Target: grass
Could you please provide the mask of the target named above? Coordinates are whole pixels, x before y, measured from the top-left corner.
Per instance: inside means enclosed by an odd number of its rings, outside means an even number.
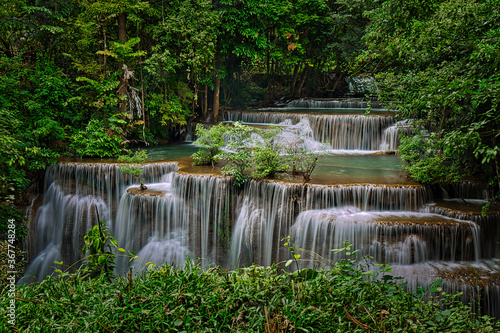
[[[0,331],[29,332],[494,332],[500,327],[488,316],[479,317],[472,313],[469,307],[458,301],[457,297],[439,293],[431,300],[423,300],[431,291],[414,294],[406,292],[388,274],[386,278],[362,270],[355,260],[347,259],[338,263],[330,271],[316,271],[305,269],[291,273],[283,272],[274,267],[253,266],[235,271],[225,271],[217,267],[205,269],[188,261],[184,269],[176,269],[170,266],[152,267],[139,274],[116,277],[112,282],[103,275],[93,278],[84,277],[78,274],[64,274],[59,277],[50,277],[42,282],[18,287],[16,298],[16,326],[11,326],[5,321],[0,321]],[[0,314],[5,319],[8,303],[7,288],[2,288]],[[384,274],[390,273],[387,267]]]

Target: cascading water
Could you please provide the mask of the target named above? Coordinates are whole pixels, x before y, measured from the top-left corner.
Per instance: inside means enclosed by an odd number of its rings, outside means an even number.
[[[380,150],[383,145],[387,146],[386,150],[390,148],[394,148],[394,143],[385,143],[384,139],[394,141],[394,136],[397,136],[397,132],[391,136],[384,137],[384,131],[394,125],[394,116],[388,116],[341,115],[323,115],[301,114],[258,112],[226,112],[225,116],[225,120],[230,121],[241,121],[247,123],[264,124],[280,124],[284,126],[291,124],[296,124],[303,120],[307,121],[312,131],[314,140],[328,143],[333,149],[352,150]]]
[[[354,207],[345,207],[323,210],[310,210],[300,213],[291,231],[291,241],[302,248],[312,251],[333,262],[338,261],[340,255],[329,250],[333,249],[342,248],[345,241],[351,243],[355,249],[360,249],[359,256],[371,256],[377,263],[408,264],[433,260],[477,260],[479,256],[479,249],[478,245],[479,237],[478,227],[475,223],[446,218],[438,215],[412,212],[366,212]]]
[[[103,164],[63,163],[50,166],[46,171],[45,180],[45,190],[43,204],[38,210],[29,231],[37,237],[31,237],[30,255],[32,259],[26,275],[19,283],[31,281],[33,275],[38,279],[42,279],[54,269],[54,261],[63,261],[65,265],[71,265],[82,258],[83,237],[97,222],[98,217],[109,226],[114,219],[120,193],[133,183],[131,177],[120,172],[118,164]],[[144,166],[143,171],[144,176],[148,181],[157,182],[165,175],[177,169],[177,163],[158,163]]]
[[[183,264],[187,254],[192,258],[201,258],[203,264],[223,262],[226,244],[229,240],[227,220],[229,219],[229,205],[230,188],[228,179],[217,177],[200,177],[172,173],[165,183],[149,185],[148,191],[144,193],[128,190],[122,195],[118,209],[116,221],[111,228],[113,234],[118,241],[119,246],[128,250],[137,251],[142,255],[141,262],[155,261],[159,264],[168,263]],[[127,261],[125,257],[118,265],[121,270],[128,270]]]
[[[344,108],[361,109],[365,109],[369,106],[377,109],[382,107],[381,103],[377,101],[371,101],[369,102],[359,98],[350,98],[346,99],[340,99],[332,100],[326,99],[322,100],[310,99],[297,99],[290,102],[287,106],[289,108],[315,108],[313,109],[322,108]]]
[[[419,185],[409,185],[400,177],[389,183],[384,181],[329,183],[325,185],[262,181],[250,181],[241,189],[236,189],[229,178],[210,175],[194,175],[175,172],[178,168],[176,163],[153,163],[143,166],[149,189],[141,192],[128,176],[121,173],[117,164],[62,163],[47,169],[43,203],[34,216],[32,227],[32,260],[26,276],[21,282],[29,281],[30,270],[41,280],[51,272],[55,259],[70,264],[80,259],[83,235],[97,222],[97,216],[106,223],[122,248],[138,252],[140,259],[132,262],[132,270],[137,271],[144,267],[146,262],[166,263],[183,266],[186,255],[194,259],[201,258],[204,265],[213,264],[233,268],[252,264],[269,265],[291,259],[291,253],[280,242],[288,235],[297,248],[306,250],[301,259],[311,259],[304,266],[326,265],[338,259],[331,249],[342,247],[346,239],[363,255],[372,255],[374,262],[391,264],[395,275],[402,275],[412,287],[425,286],[442,277],[444,290],[464,292],[464,299],[477,296],[473,283],[454,278],[472,264],[477,270],[499,275],[500,265],[496,259],[500,253],[498,242],[500,238],[500,214],[490,214],[486,217],[431,204],[436,202],[430,188]],[[375,156],[361,155],[378,150],[396,150],[398,143],[397,133],[410,130],[406,123],[396,123],[393,115],[366,116],[358,114],[334,114],[288,113],[284,110],[279,112],[227,112],[226,120],[280,125],[285,128],[281,135],[282,141],[305,140],[310,150],[322,149],[322,142],[328,142],[330,150],[343,153],[348,150],[357,154],[353,156],[364,161],[352,169],[358,172],[373,167]],[[455,193],[467,199],[486,199],[487,190],[474,182],[444,189],[438,197],[451,202]],[[481,289],[482,310],[500,317],[498,280],[490,279]],[[350,155],[334,155],[332,165],[327,164],[323,169],[334,168],[341,174],[345,166],[339,161],[354,157]],[[116,271],[120,273],[130,269],[128,260],[121,258]],[[302,107],[316,105],[310,100],[296,102]],[[392,167],[380,166],[380,172],[393,172]],[[323,100],[317,105],[329,105]]]
[[[412,130],[410,123],[407,119],[403,121],[398,121],[393,125],[387,128],[383,131],[381,143],[379,149],[382,150],[396,151],[400,143],[400,135],[407,135],[411,134]]]

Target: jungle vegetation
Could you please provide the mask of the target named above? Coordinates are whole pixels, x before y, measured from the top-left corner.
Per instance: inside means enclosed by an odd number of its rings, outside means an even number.
[[[25,206],[22,193],[38,180],[44,169],[63,155],[104,157],[121,155],[128,146],[153,144],[179,139],[182,126],[199,119],[211,119],[216,123],[223,108],[264,105],[295,98],[346,96],[346,77],[375,76],[378,89],[371,98],[378,98],[395,108],[401,120],[411,118],[414,133],[401,141],[400,154],[411,177],[423,183],[438,184],[450,183],[474,175],[491,184],[494,199],[500,192],[500,115],[498,108],[500,92],[500,4],[498,0],[410,0],[266,0],[148,0],[14,0],[0,3],[0,199],[6,208],[14,203]],[[18,214],[7,208],[6,217]]]

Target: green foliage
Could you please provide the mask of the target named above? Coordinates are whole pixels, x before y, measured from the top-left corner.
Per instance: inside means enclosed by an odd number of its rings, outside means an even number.
[[[22,152],[18,147],[21,146],[21,142],[14,137],[13,129],[16,127],[18,122],[12,113],[4,109],[0,109],[0,148],[2,152],[0,156],[0,185],[1,183],[0,195],[3,200],[13,201],[15,192],[27,185],[27,180],[25,176],[25,171],[21,168],[27,163]]]
[[[307,148],[303,139],[288,143],[285,148],[287,155],[286,163],[290,166],[291,174],[298,174],[302,175],[304,183],[310,180],[311,175],[315,168],[318,160],[319,156],[323,154],[322,152],[314,152]]]
[[[467,171],[462,168],[462,162],[458,157],[454,150],[443,147],[443,140],[436,138],[434,134],[425,134],[420,133],[410,137],[405,137],[401,138],[401,144],[399,148],[403,161],[406,162],[404,169],[411,174],[412,178],[419,182],[433,184],[447,184],[455,182],[459,180],[465,176]]]
[[[147,151],[143,150],[138,150],[133,153],[129,151],[129,155],[123,155],[119,156],[118,161],[124,163],[129,163],[132,165],[120,166],[120,171],[123,173],[129,174],[139,182],[140,182],[140,189],[143,190],[147,187],[143,184],[144,180],[141,176],[143,171],[142,165],[147,161],[148,155]]]
[[[108,130],[104,121],[99,121],[93,118],[88,124],[85,130],[81,130],[74,134],[71,138],[70,148],[74,151],[77,156],[101,157],[110,157],[118,155],[122,150],[122,138],[115,132]]]
[[[248,181],[250,177],[246,172],[251,166],[251,162],[252,152],[250,146],[251,140],[252,128],[241,124],[240,122],[236,122],[227,132],[227,144],[226,146],[227,150],[221,152],[216,158],[221,158],[227,161],[226,165],[222,167],[222,174],[225,175],[233,176],[235,186],[240,187],[244,185]]]
[[[217,267],[205,269],[188,261],[182,270],[167,265],[150,269],[131,277],[116,277],[116,281],[109,281],[105,278],[71,280],[49,278],[40,283],[17,287],[18,297],[16,301],[16,328],[21,332],[64,329],[74,331],[101,331],[104,326],[107,331],[147,331],[196,332],[200,331],[231,332],[239,331],[260,332],[279,327],[281,331],[338,332],[452,332],[494,332],[500,327],[490,317],[473,315],[469,307],[456,300],[456,296],[439,293],[436,283],[428,290],[418,294],[406,293],[390,274],[390,267],[382,266],[379,275],[363,270],[351,256],[346,254],[346,259],[328,271],[305,270],[291,273],[280,272],[275,266],[270,267],[252,266],[236,271],[225,271]],[[5,315],[9,299],[6,295],[7,288],[0,290],[0,315]],[[422,299],[423,294],[432,294],[436,296],[431,302]],[[346,248],[339,250],[344,253],[352,251]]]
[[[78,77],[74,80],[84,83],[78,89],[80,93],[76,96],[71,98],[71,101],[76,104],[77,103],[84,107],[90,107],[98,111],[107,113],[116,110],[116,106],[118,102],[118,97],[116,91],[119,84],[119,80],[115,78],[111,77],[96,80],[86,77]]]
[[[193,144],[201,148],[199,151],[192,155],[194,161],[193,165],[207,165],[211,164],[213,168],[218,160],[218,156],[221,152],[221,147],[225,146],[225,134],[229,128],[223,124],[219,124],[206,128],[201,124],[197,124],[195,132],[197,139]]]
[[[115,266],[115,255],[114,250],[118,248],[116,239],[111,236],[104,222],[99,220],[97,225],[94,226],[84,237],[84,245],[82,251],[86,259],[83,269],[89,271],[91,276],[103,275],[110,280]]]
[[[365,40],[369,49],[358,58],[362,68],[378,74],[379,97],[394,104],[402,117],[416,120],[417,127],[428,129],[430,142],[424,145],[417,131],[414,139],[407,139],[401,147],[401,157],[409,163],[407,169],[413,178],[430,183],[455,181],[472,173],[481,173],[490,181],[495,180],[494,192],[500,191],[500,160],[498,139],[500,126],[498,107],[500,86],[499,70],[500,62],[500,12],[497,1],[462,0],[458,1],[410,1],[404,2],[389,0],[382,6],[374,6],[367,14],[370,20]]]
[[[193,165],[211,164],[213,167],[220,158],[226,160],[227,164],[221,168],[223,174],[235,177],[235,185],[240,187],[251,177],[258,179],[275,177],[277,173],[289,173],[293,175],[302,175],[304,182],[309,181],[318,159],[321,155],[325,154],[325,147],[315,152],[307,148],[303,139],[286,142],[281,135],[281,128],[259,129],[236,122],[232,127],[227,127],[222,124],[205,129],[201,124],[197,125],[196,132],[200,138],[194,143],[202,148],[192,156],[195,161]],[[246,173],[249,169],[253,169],[251,174]],[[226,144],[224,151],[220,148]]]
[[[273,178],[277,172],[286,171],[289,167],[285,162],[285,157],[283,156],[284,146],[279,135],[282,129],[278,128],[272,128],[264,130],[256,129],[256,133],[259,137],[253,149],[253,163],[255,167],[254,171],[253,171],[251,176],[258,179],[268,177]]]

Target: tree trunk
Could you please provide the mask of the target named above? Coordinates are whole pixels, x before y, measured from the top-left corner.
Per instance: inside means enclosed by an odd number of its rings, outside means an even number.
[[[203,120],[206,120],[208,111],[208,86],[209,85],[205,84],[204,89],[204,97],[202,111]]]
[[[220,79],[217,75],[217,70],[215,71],[214,86],[214,92],[213,111],[213,120],[214,122],[218,122],[218,118],[220,105]]]
[[[343,78],[344,76],[344,72],[341,72],[337,79],[336,80],[333,86],[333,91],[334,93],[337,88],[340,82]]]
[[[126,108],[127,104],[125,100],[121,100],[122,96],[126,95],[128,84],[122,73],[119,77],[118,97],[120,98],[119,104],[119,108],[121,112],[126,112]],[[126,42],[126,28],[127,14],[124,12],[120,12],[118,18],[118,40],[124,43]],[[118,70],[122,72],[124,63],[119,61]]]
[[[304,68],[304,70],[302,76],[301,81],[298,88],[296,92],[296,98],[300,98],[304,84],[306,80],[308,72],[308,67],[307,64]]]
[[[218,76],[218,71],[220,60],[220,51],[218,46],[217,45],[214,60],[214,90],[213,111],[213,120],[214,122],[218,122],[218,118],[220,105],[220,79]]]
[[[294,97],[295,95],[296,84],[298,75],[298,65],[295,65],[293,69],[293,74],[292,81],[290,87],[290,97]]]

